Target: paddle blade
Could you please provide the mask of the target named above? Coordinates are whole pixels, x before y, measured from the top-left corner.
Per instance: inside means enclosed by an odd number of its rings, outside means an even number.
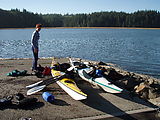
[[[29,89],[37,86],[44,81],[40,81],[38,82],[37,82],[33,84],[26,86],[27,89]]]
[[[27,90],[28,89],[39,86],[46,85],[46,86],[55,82],[56,82],[57,78],[53,78],[55,79],[49,79],[40,81],[30,85],[26,86]]]
[[[45,85],[41,85],[43,86],[38,86],[30,89],[27,91],[27,95],[31,95],[36,93],[42,90],[47,86]]]

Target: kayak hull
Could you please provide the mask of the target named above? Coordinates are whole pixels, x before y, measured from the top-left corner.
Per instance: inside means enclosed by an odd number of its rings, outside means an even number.
[[[57,81],[57,84],[67,93],[75,100],[83,100],[87,98],[87,95],[82,92],[76,85],[75,82],[74,83],[71,79],[65,78],[59,81]]]
[[[105,78],[104,77],[100,77],[96,78],[89,76],[85,70],[81,69],[82,70],[77,70],[79,76],[86,81],[91,83],[94,84],[98,85],[99,86],[105,91],[111,93],[120,93],[124,90],[111,83]]]
[[[62,79],[56,82],[63,90],[67,93],[75,100],[83,100],[87,98],[87,95],[80,90],[77,86],[73,79],[67,78],[62,78]],[[64,75],[66,73],[52,69],[51,72],[52,76],[55,77]]]

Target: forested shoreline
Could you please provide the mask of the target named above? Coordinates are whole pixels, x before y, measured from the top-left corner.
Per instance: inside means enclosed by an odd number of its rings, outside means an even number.
[[[109,12],[106,11],[102,12],[96,12],[88,14],[82,14],[84,13],[78,14],[67,14],[63,15],[59,14],[39,14],[27,11],[25,8],[22,12],[18,9],[4,10],[0,9],[0,28],[24,28],[35,27],[35,24],[40,23],[45,27],[130,27],[149,28],[160,28],[160,12],[155,10],[145,10],[137,11],[133,13],[117,12],[113,11]]]

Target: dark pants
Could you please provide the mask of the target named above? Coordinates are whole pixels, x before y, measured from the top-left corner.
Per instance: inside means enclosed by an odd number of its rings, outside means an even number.
[[[38,52],[36,53],[34,52],[34,48],[32,46],[33,57],[32,66],[32,70],[37,70],[37,66],[38,56]]]

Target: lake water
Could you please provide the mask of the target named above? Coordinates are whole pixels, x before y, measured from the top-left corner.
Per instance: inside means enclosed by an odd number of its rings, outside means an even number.
[[[146,74],[151,75],[155,77],[160,78],[160,30],[154,29],[42,29],[40,33],[41,37],[39,42],[40,48],[40,57],[76,57],[84,59],[115,63],[122,68],[129,71]],[[32,55],[30,41],[32,33],[35,29],[0,29],[0,58],[32,58]]]

